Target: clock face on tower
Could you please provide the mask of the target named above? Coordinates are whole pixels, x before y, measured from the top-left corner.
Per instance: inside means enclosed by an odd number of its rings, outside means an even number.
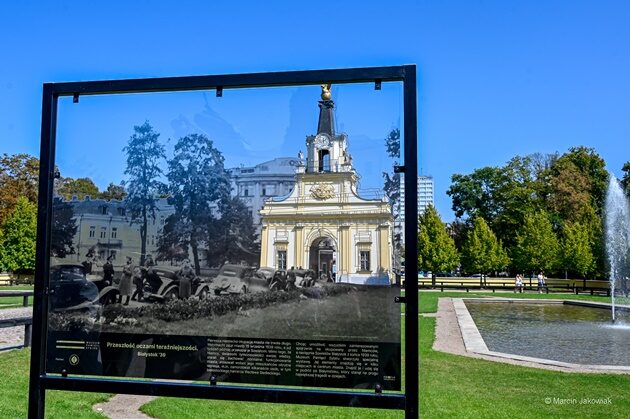
[[[320,148],[326,148],[330,147],[331,143],[330,138],[325,134],[319,134],[314,138],[314,143],[315,147]]]

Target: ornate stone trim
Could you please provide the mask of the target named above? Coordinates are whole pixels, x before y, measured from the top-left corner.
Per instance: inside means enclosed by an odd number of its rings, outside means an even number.
[[[313,198],[320,200],[326,200],[335,197],[335,191],[333,186],[329,184],[321,184],[314,186],[310,189],[310,193]]]

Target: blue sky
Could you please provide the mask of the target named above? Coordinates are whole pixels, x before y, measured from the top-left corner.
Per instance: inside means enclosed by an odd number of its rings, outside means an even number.
[[[451,219],[450,200],[445,194],[452,173],[466,173],[486,165],[500,165],[516,154],[561,151],[576,144],[594,147],[618,176],[623,163],[628,160],[630,81],[630,3],[621,1],[569,1],[535,2],[485,1],[351,2],[158,2],[28,2],[2,2],[0,9],[0,152],[38,154],[42,82],[350,67],[415,63],[418,67],[420,171],[436,178],[436,206],[445,219]],[[265,98],[248,97],[248,106],[254,107],[256,102],[273,100],[279,110],[275,117],[239,118],[235,96],[213,107],[214,97],[206,98],[200,92],[183,98],[177,116],[166,111],[180,101],[166,101],[154,118],[164,137],[173,136],[191,120],[194,126],[241,137],[241,145],[260,136],[254,126],[259,121],[274,146],[299,145],[314,123],[309,112],[317,113],[311,88],[265,93]],[[337,90],[338,124],[358,141],[379,141],[383,130],[400,123],[396,88],[378,97],[359,89],[345,91]],[[103,158],[93,150],[94,161],[88,152],[81,167],[76,161],[64,169],[98,176]],[[77,109],[61,104],[68,131],[81,132]],[[135,114],[108,108],[108,119],[135,124]],[[101,129],[83,140],[87,151],[108,129]],[[378,172],[363,174],[365,183],[376,183]],[[90,110],[90,101],[82,97],[81,109]],[[363,113],[379,115],[377,124],[373,117],[357,119]],[[362,152],[368,159],[370,152],[353,151],[356,162]],[[205,104],[220,117],[212,124],[212,114]],[[260,150],[248,150],[252,156],[262,155]],[[364,172],[375,166],[363,163]]]

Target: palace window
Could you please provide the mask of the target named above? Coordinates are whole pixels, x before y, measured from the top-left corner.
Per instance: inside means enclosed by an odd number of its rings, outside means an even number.
[[[100,236],[100,238],[106,238],[106,234],[107,228],[105,227],[101,227]]]
[[[262,195],[265,196],[272,196],[276,195],[276,185],[272,184],[267,185],[263,186],[262,191]]]
[[[90,226],[89,235],[90,238],[94,238],[95,236],[96,227],[94,226]]]
[[[116,239],[117,237],[117,229],[116,227],[112,227],[111,233],[111,237],[112,239]]]
[[[278,269],[282,270],[286,270],[287,262],[287,251],[285,250],[280,250],[278,251],[277,252],[277,263]]]
[[[367,251],[363,250],[361,251],[360,252],[360,270],[363,271],[370,271],[370,251]]]

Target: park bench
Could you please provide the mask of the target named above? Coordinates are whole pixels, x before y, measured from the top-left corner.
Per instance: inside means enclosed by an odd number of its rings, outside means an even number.
[[[469,292],[472,290],[486,290],[494,292],[511,290],[516,292],[513,279],[493,278],[439,278],[434,282],[430,279],[418,279],[418,286],[422,289],[440,289],[441,292],[445,289],[460,289]],[[551,292],[573,292],[575,285],[573,280],[554,279],[550,281],[542,287],[538,287],[536,279],[526,279],[522,291],[542,291],[547,294]]]
[[[7,319],[0,319],[0,329],[5,328],[23,326],[25,327],[24,336],[24,341],[22,345],[4,347],[0,347],[0,351],[28,347],[31,345],[32,331],[32,316],[21,316]],[[23,306],[28,307],[28,298],[33,296],[33,291],[0,291],[0,298],[5,297],[23,297]]]
[[[575,294],[578,295],[581,293],[590,293],[590,295],[605,295],[609,297],[610,297],[610,291],[611,293],[610,287],[580,286],[576,286],[575,289]]]

